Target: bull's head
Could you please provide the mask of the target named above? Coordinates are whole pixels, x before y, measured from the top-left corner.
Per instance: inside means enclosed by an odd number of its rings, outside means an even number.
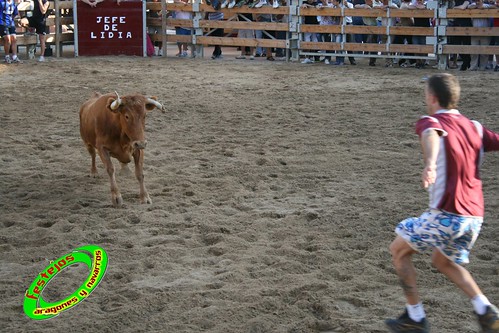
[[[144,149],[147,143],[144,132],[145,132],[145,116],[147,112],[157,108],[164,112],[164,108],[156,99],[156,97],[147,97],[140,95],[125,96],[122,98],[115,92],[117,98],[109,97],[107,104],[108,109],[114,113],[119,114],[122,131],[129,139],[134,149]]]

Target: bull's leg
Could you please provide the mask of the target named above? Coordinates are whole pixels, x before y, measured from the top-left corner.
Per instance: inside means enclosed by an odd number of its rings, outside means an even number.
[[[140,191],[139,195],[140,201],[140,203],[143,203],[152,204],[152,201],[149,196],[145,187],[144,180],[143,169],[143,165],[144,155],[143,150],[139,149],[136,149],[133,154],[133,156],[135,164],[135,174],[137,179],[139,183]]]
[[[95,148],[91,145],[86,145],[88,151],[91,156],[92,161],[91,168],[91,175],[92,177],[96,177],[97,176],[96,159],[96,155]]]
[[[122,206],[123,200],[120,192],[117,186],[115,175],[115,171],[114,166],[111,160],[110,154],[104,149],[98,149],[99,155],[102,161],[105,166],[110,179],[112,202],[113,206],[117,207]]]

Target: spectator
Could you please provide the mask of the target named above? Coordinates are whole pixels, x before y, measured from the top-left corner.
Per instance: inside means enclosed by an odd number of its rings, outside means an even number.
[[[0,0],[0,35],[3,39],[4,43],[5,59],[6,64],[15,63],[21,63],[21,62],[17,55],[17,42],[16,37],[15,18],[19,15],[17,5],[13,0]]]
[[[487,63],[488,59],[488,55],[471,54],[470,70],[475,71],[480,70],[485,70]],[[492,39],[488,36],[471,36],[471,45],[476,45],[489,46]],[[490,27],[490,20],[487,18],[473,18],[472,23],[473,27],[479,28],[486,27]],[[470,9],[486,9],[495,8],[495,6],[487,4],[484,4],[483,0],[474,0],[476,1],[467,7]]]
[[[34,28],[39,37],[40,42],[41,54],[38,61],[42,62],[45,61],[46,37],[46,31],[47,29],[46,24],[46,20],[48,13],[49,4],[48,0],[34,0],[34,4],[33,15],[28,18],[29,27]]]
[[[148,28],[148,34],[151,35],[161,33],[161,28],[155,26],[151,26],[149,27]],[[149,13],[149,17],[152,18],[160,18],[162,17],[161,10],[151,10]],[[161,56],[163,55],[162,43],[161,41],[157,41],[153,44],[158,48],[157,52],[155,49],[155,54]],[[158,0],[148,0],[154,2],[158,2]]]
[[[379,8],[384,5],[376,0],[365,0],[365,4],[360,4],[354,5],[354,8],[368,9]],[[370,17],[364,16],[363,21],[364,25],[368,26],[372,26],[377,27],[377,17]],[[378,43],[378,36],[375,34],[368,34],[366,37],[366,43]],[[376,66],[376,58],[372,57],[369,61],[369,66]],[[378,52],[369,52],[369,54],[375,55]]]
[[[255,35],[254,30],[250,29],[239,29],[238,34],[238,38],[250,38],[254,39]],[[252,14],[244,13],[239,13],[238,16],[239,21],[246,22],[252,22]],[[236,57],[236,59],[246,59],[246,48],[245,46],[241,46],[241,55]],[[254,60],[254,52],[255,48],[253,47],[249,47],[250,60]]]
[[[337,17],[327,16],[322,15],[318,17],[319,25],[325,26],[338,25],[339,21]],[[334,34],[328,33],[322,33],[318,36],[320,36],[320,41],[328,43],[336,41],[333,38]],[[334,8],[334,5],[328,0],[321,0],[321,1],[318,5],[319,8],[322,8],[326,7],[330,8]],[[330,64],[331,59],[331,55],[326,55],[324,60],[325,64]]]
[[[303,8],[316,8],[320,6],[320,4],[318,0],[304,0],[301,6]],[[314,32],[305,32],[304,35],[304,41],[307,42],[318,42],[318,34]],[[319,23],[317,16],[306,16],[304,17],[304,21],[303,23],[307,25],[318,25]],[[307,64],[315,62],[308,56],[306,56],[304,60],[300,63]],[[319,60],[319,56],[315,56],[315,60]],[[309,52],[313,52],[310,49]]]
[[[224,16],[223,12],[218,11],[216,12],[209,12],[208,15],[208,20],[223,20]],[[221,46],[215,44],[211,59],[220,59],[224,56],[222,56],[222,51]],[[224,29],[219,28],[212,30],[210,35],[212,36],[219,37],[223,37],[224,33]],[[217,10],[219,10],[215,7],[220,4],[215,1],[213,3],[212,1],[212,6]]]
[[[351,9],[355,6],[351,3],[346,0],[334,0],[333,3],[336,8],[346,8]],[[341,43],[342,41],[351,42],[355,39],[351,34],[347,34],[343,35],[339,33],[336,37],[337,42]],[[339,23],[341,26],[344,22],[344,25],[352,25],[353,20],[351,16],[345,16],[342,18],[340,18]],[[344,56],[337,56],[334,65],[344,65]],[[350,65],[356,65],[355,58],[350,55],[349,59]]]
[[[396,25],[396,18],[394,17],[387,17],[383,16],[381,20],[381,25],[385,27],[389,26],[392,27]],[[387,12],[389,8],[398,9],[398,6],[394,3],[390,3],[390,1],[388,0],[382,0],[383,6],[382,4],[382,8]],[[385,59],[385,67],[393,67],[393,61],[390,57],[391,53],[387,53],[388,57],[386,58]],[[390,37],[386,34],[382,34],[381,37],[381,44],[387,44]],[[393,40],[389,42],[393,43]]]
[[[409,45],[413,44],[412,37],[414,36],[408,35],[395,36],[394,43],[399,44],[405,44]],[[410,17],[401,17],[399,24],[400,26],[409,27],[414,25],[414,19]],[[400,7],[400,9],[405,10],[411,9],[411,0],[402,0]],[[398,63],[400,67],[408,67],[412,63],[416,63],[414,59],[408,63],[405,58],[401,58]],[[408,56],[412,56],[414,54],[405,54]]]
[[[455,45],[471,45],[471,40],[470,36],[456,36],[451,39],[451,43]],[[472,27],[472,23],[470,18],[455,18],[454,21],[454,26],[459,27]],[[460,69],[461,71],[465,71],[470,68],[471,58],[469,54],[460,54],[462,62]],[[466,10],[470,3],[468,0],[455,0],[455,4],[454,9],[459,9]]]
[[[428,18],[416,18],[415,16],[414,21],[414,26],[417,27],[430,27],[430,19]],[[412,40],[414,45],[426,45],[426,36],[412,36]],[[412,5],[411,8],[420,9],[426,9],[426,5],[423,0],[416,0],[416,1],[415,5]],[[425,63],[425,61],[421,59],[417,59],[416,62],[416,68],[423,68]]]
[[[177,42],[178,52],[176,55],[178,57],[187,57],[188,53],[187,52],[189,43]],[[181,11],[175,11],[173,14],[176,19],[185,20],[191,20],[191,12]],[[191,36],[191,29],[177,26],[175,27],[176,35],[183,36]],[[190,0],[174,0],[174,3],[182,4],[187,5]],[[193,48],[192,52],[193,58],[195,55],[195,51]],[[222,34],[223,36],[223,31]]]
[[[354,37],[355,43],[366,43],[367,40],[366,35],[362,34],[355,34]],[[352,19],[353,25],[358,26],[362,26],[364,25],[363,18],[364,17],[358,16],[353,16]],[[363,5],[365,4],[365,0],[353,0],[353,4],[354,8],[360,8],[355,6],[359,5]]]
[[[274,35],[274,31],[264,30],[259,30],[255,31],[256,38],[271,39],[272,39]],[[254,18],[258,22],[268,23],[272,22],[272,15],[270,14],[255,14]],[[271,61],[275,60],[272,55],[272,48],[270,47],[266,47],[265,49],[265,53],[261,54],[263,56],[265,55],[267,60]],[[269,5],[265,0],[265,5]],[[262,48],[259,49],[262,50]],[[257,51],[258,53],[258,48]]]

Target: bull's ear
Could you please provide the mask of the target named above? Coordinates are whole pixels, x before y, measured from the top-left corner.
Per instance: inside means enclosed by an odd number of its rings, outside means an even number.
[[[163,112],[165,112],[163,105],[161,103],[157,102],[157,97],[155,96],[147,98],[146,97],[146,102],[145,106],[147,111],[151,111],[152,110],[156,107],[162,111]]]
[[[116,112],[115,113],[119,112],[119,109],[121,100],[113,97],[109,97],[106,104],[106,108],[112,112]]]

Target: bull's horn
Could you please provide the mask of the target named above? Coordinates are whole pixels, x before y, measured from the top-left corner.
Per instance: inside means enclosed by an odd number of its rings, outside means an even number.
[[[110,107],[113,111],[117,109],[121,104],[121,101],[122,103],[120,96],[119,98],[119,94],[115,91],[115,93],[117,97],[118,98],[114,101],[113,102]]]
[[[160,110],[163,112],[165,112],[163,105],[156,101],[156,100],[149,98],[148,97],[146,101],[148,104],[152,104],[154,105]]]

